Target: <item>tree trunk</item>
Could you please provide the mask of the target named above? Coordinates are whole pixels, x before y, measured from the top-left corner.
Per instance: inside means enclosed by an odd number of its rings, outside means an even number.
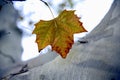
[[[13,4],[11,3],[7,3],[7,0],[0,0],[0,78],[5,72],[6,71],[8,70],[6,68],[10,67],[16,63],[21,62],[22,50],[21,42],[22,36],[22,31],[17,27],[16,22],[19,16],[18,12],[17,12],[13,6]],[[3,70],[4,68],[5,70],[5,71]],[[9,0],[8,2],[10,2]]]
[[[12,77],[11,80],[120,80],[120,48],[119,50],[120,46],[120,13],[119,8],[120,10],[120,0],[114,0],[114,1],[110,9],[104,18],[100,23],[93,31],[83,38],[83,40],[87,40],[89,42],[84,44],[77,42],[79,43],[75,43],[72,48],[66,59],[63,59],[59,56],[58,56],[53,60],[42,65],[34,68],[32,68],[27,72],[23,74]],[[32,66],[32,63],[31,64]]]

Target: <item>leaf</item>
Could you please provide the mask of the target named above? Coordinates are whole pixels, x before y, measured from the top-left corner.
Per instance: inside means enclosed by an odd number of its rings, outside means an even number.
[[[47,21],[41,20],[37,23],[35,25],[35,29],[33,30],[33,34],[36,34],[36,42],[38,45],[38,47],[39,51],[46,47],[46,46],[50,45],[52,46],[52,50],[54,50],[59,54],[63,57],[61,58],[66,58],[67,54],[68,54],[70,49],[71,49],[72,45],[74,42],[73,37],[74,39],[73,34],[76,33],[86,32],[86,31],[82,25],[82,24],[79,20],[79,18],[75,15],[74,14],[75,11],[73,10],[68,10],[70,11],[64,10],[65,11],[61,12],[57,18],[55,18],[52,20]]]

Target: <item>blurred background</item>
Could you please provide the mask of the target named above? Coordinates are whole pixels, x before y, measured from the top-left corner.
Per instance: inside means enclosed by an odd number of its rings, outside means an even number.
[[[1,4],[0,10],[1,9],[0,13],[1,17],[6,15],[10,15],[16,17],[12,20],[14,21],[11,23],[10,22],[13,17],[5,24],[8,24],[9,21],[10,24],[14,24],[15,27],[13,28],[17,27],[15,31],[17,30],[17,33],[19,32],[20,36],[19,39],[17,34],[16,36],[15,41],[13,40],[15,35],[13,35],[13,39],[11,36],[10,38],[12,38],[11,40],[16,43],[14,43],[15,45],[12,49],[12,51],[14,51],[16,50],[16,52],[14,52],[10,52],[14,55],[18,53],[17,52],[18,51],[19,51],[19,55],[21,60],[24,61],[28,60],[32,58],[36,57],[41,54],[45,54],[50,46],[49,46],[43,50],[39,53],[38,50],[36,42],[35,44],[36,35],[31,33],[35,27],[34,24],[40,20],[49,20],[53,19],[51,12],[45,4],[39,0],[35,0],[17,1],[12,1],[12,2],[8,0],[2,0],[0,4]],[[89,31],[86,33],[75,34],[74,40],[76,41],[80,38],[88,34],[101,20],[105,15],[109,9],[113,1],[114,0],[43,0],[48,3],[55,17],[63,10],[65,9],[70,10],[76,10],[75,14],[79,17],[81,17],[80,21],[83,22],[84,27]],[[6,35],[6,33],[8,37],[10,35],[13,33],[10,31],[3,31],[2,27],[1,29],[0,27],[0,38],[3,34]],[[6,49],[3,51],[6,51],[8,50],[7,54],[9,51],[8,48],[12,46],[9,46],[7,49],[6,45],[3,49]],[[18,46],[21,46],[20,51],[15,48],[16,45]],[[2,18],[0,18],[0,23],[3,24],[3,22],[4,22]],[[1,48],[1,50],[3,45],[2,39],[0,44]],[[5,38],[3,41],[6,40]],[[6,19],[6,17],[3,18]],[[13,6],[12,8],[10,7]],[[2,51],[0,52],[3,53]],[[5,29],[7,29],[8,27]],[[18,43],[19,43],[18,45],[17,44]],[[17,57],[16,59],[18,59]],[[11,12],[8,12],[9,11]],[[8,20],[8,17],[7,18]],[[17,39],[17,42],[16,41]]]
[[[47,52],[47,48],[50,48],[50,46],[49,46],[40,53],[38,53],[37,43],[36,45],[35,40],[35,36],[32,32],[34,28],[34,24],[40,20],[48,20],[53,19],[52,14],[51,14],[49,9],[48,8],[44,3],[39,0],[27,0],[22,2],[14,1],[13,4],[16,10],[18,10],[20,17],[17,22],[17,26],[23,31],[22,42],[23,51],[22,60],[27,60],[34,57],[38,56],[39,54],[43,54]],[[43,0],[48,3],[55,17],[63,10],[65,9],[70,10],[76,10],[75,15],[76,13],[78,17],[81,17],[81,19],[80,19],[83,23],[84,27],[89,31],[86,33],[75,34],[75,41],[81,37],[82,37],[88,34],[101,20],[105,15],[106,13],[109,9],[113,0]]]
[[[49,20],[53,19],[52,15],[49,9],[44,3],[39,0],[13,0],[15,1],[9,0],[0,0],[0,78],[15,66],[15,65],[27,60],[34,58],[38,56],[46,53],[50,48],[50,46],[48,46],[39,53],[38,50],[37,44],[35,43],[36,35],[31,33],[35,27],[34,24],[38,22],[40,20]],[[81,17],[80,21],[83,22],[83,25],[88,32],[84,33],[76,34],[74,36],[74,41],[76,41],[80,38],[86,35],[100,22],[107,12],[111,6],[113,0],[43,0],[48,3],[55,17],[57,17],[61,11],[65,9],[70,10],[76,10],[75,14],[79,17]],[[18,65],[15,67],[20,67],[20,65]]]

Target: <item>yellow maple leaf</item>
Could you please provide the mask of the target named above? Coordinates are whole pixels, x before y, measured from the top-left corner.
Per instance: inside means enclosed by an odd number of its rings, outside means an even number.
[[[63,57],[61,58],[66,58],[67,55],[72,46],[73,42],[74,44],[73,38],[73,34],[76,33],[86,32],[86,31],[83,26],[81,22],[80,22],[78,17],[73,13],[76,11],[72,10],[68,10],[70,11],[64,10],[65,11],[61,12],[57,18],[55,18],[52,20],[47,21],[41,20],[37,23],[35,25],[35,30],[34,28],[33,33],[37,34],[36,35],[36,43],[37,41],[39,51],[46,47],[46,46],[50,45],[52,46],[52,50],[54,50],[59,54]]]

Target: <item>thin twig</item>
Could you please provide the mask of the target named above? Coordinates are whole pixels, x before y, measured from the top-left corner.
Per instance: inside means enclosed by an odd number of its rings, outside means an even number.
[[[42,0],[39,1],[41,1],[48,7],[51,13],[53,18],[55,18],[53,13],[50,7],[47,2],[46,2]]]

